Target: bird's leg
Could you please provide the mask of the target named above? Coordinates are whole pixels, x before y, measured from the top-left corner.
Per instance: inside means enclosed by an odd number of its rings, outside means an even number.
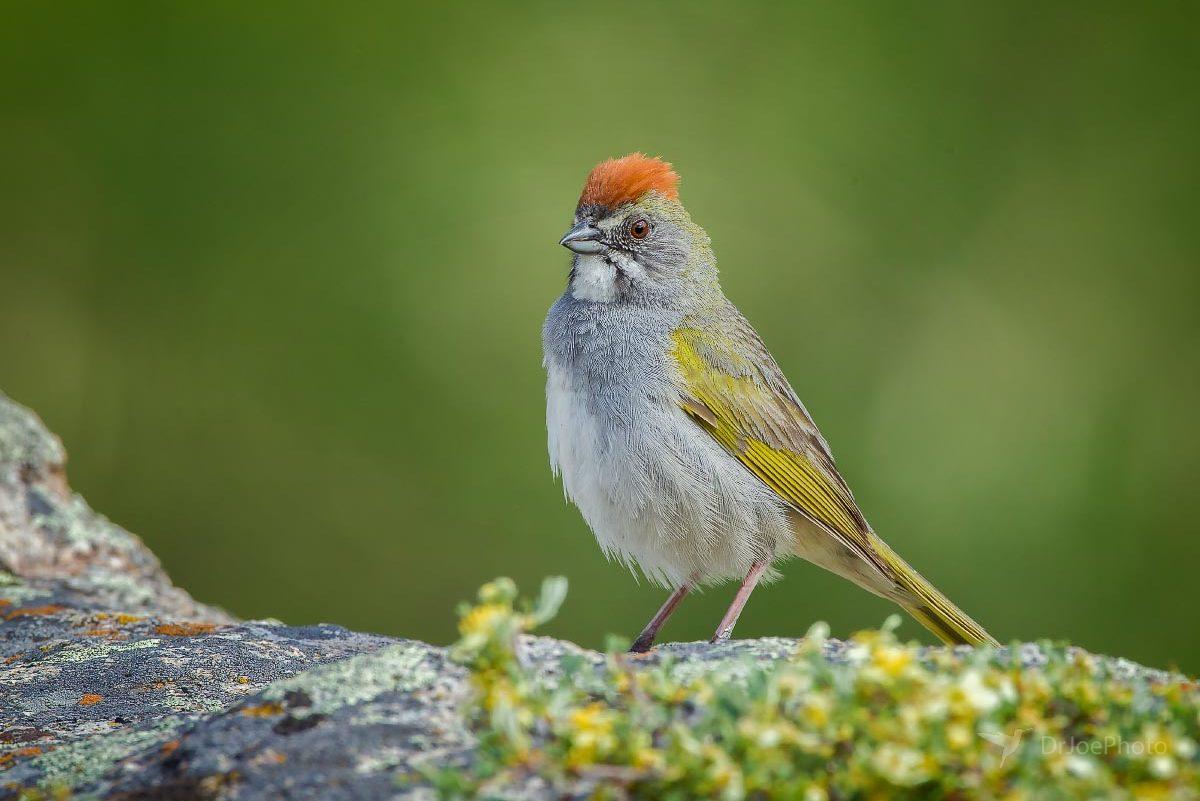
[[[769,563],[769,559],[761,558],[752,563],[734,598],[710,641],[714,644],[724,643],[729,640],[738,619],[743,609],[755,587]]]
[[[672,593],[634,641],[630,649],[631,653],[643,653],[649,651],[653,644],[660,629],[690,590],[695,579],[695,575],[686,582],[676,589]]]

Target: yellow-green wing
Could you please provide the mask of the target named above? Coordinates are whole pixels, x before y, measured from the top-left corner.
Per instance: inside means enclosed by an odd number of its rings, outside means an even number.
[[[823,527],[887,575],[888,571],[873,545],[870,529],[833,462],[828,446],[756,333],[735,310],[723,318],[719,328],[684,325],[673,332],[672,354],[682,376],[681,407],[746,467],[801,514]]]
[[[828,446],[756,333],[733,307],[720,308],[709,318],[674,330],[671,351],[680,375],[680,406],[704,429],[795,510],[831,534],[881,573],[894,590],[883,593],[902,604],[915,618],[946,643],[997,644],[995,639],[918,573],[871,531],[833,462]]]

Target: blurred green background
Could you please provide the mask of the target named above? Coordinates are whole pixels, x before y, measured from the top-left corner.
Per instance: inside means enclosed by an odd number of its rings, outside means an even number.
[[[1055,637],[1156,664],[1199,670],[1200,357],[1199,72],[1195,4],[930,3],[487,5],[5,2],[0,56],[0,388],[38,411],[69,446],[72,484],[98,508],[145,539],[183,587],[240,615],[318,621],[444,642],[453,637],[454,605],[490,577],[508,573],[531,592],[544,574],[568,574],[572,596],[550,632],[596,646],[608,631],[634,635],[663,596],[605,560],[546,466],[540,328],[546,308],[563,289],[569,256],[558,245],[586,173],[597,160],[639,149],[671,159],[683,176],[682,199],[714,239],[726,290],[760,330],[823,429],[876,530],[1001,639]],[[750,602],[738,635],[798,635],[819,618],[841,635],[882,622],[892,607],[798,561]],[[666,632],[671,639],[707,637],[733,592],[729,586],[690,601]]]

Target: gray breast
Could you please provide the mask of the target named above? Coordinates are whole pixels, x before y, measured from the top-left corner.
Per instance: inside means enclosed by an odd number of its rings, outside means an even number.
[[[758,481],[679,409],[677,391],[670,381],[668,347],[677,319],[615,304],[592,304],[564,296],[550,311],[544,331],[547,380],[548,442],[552,467],[561,474],[566,494],[579,508],[604,550],[659,583],[675,586],[697,572],[706,581],[743,575],[751,560],[774,547],[784,524],[779,502]]]
[[[667,373],[667,354],[671,332],[678,324],[681,315],[664,311],[648,310],[624,304],[579,301],[566,292],[550,309],[543,331],[543,340],[547,366],[553,365],[572,374],[579,387],[587,390],[589,404],[599,413],[614,413],[632,411],[629,407],[650,399],[663,400],[673,391]]]

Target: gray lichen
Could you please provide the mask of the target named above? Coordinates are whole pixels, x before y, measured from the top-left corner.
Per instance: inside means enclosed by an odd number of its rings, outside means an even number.
[[[274,683],[265,690],[262,697],[267,701],[282,700],[291,693],[306,693],[310,700],[300,715],[305,716],[315,714],[327,715],[340,709],[372,700],[386,691],[413,692],[432,685],[438,677],[437,666],[431,663],[430,654],[437,649],[420,642],[403,642],[380,650],[323,666]]]
[[[43,789],[64,788],[84,788],[92,786],[121,761],[149,747],[156,746],[168,740],[188,722],[184,717],[168,717],[159,720],[143,728],[133,729],[120,729],[75,741],[33,758],[28,764],[28,770],[38,776],[37,786]]]
[[[0,465],[10,469],[26,467],[37,469],[60,468],[66,459],[65,451],[60,441],[47,431],[40,419],[31,411],[15,403],[0,392]]]

